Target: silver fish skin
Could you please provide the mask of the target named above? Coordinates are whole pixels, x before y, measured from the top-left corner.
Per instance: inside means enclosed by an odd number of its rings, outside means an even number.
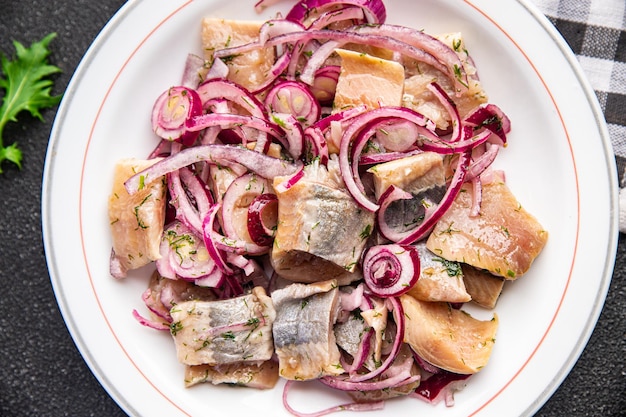
[[[273,327],[273,335],[276,354],[279,362],[279,373],[281,377],[292,380],[306,380],[315,379],[328,375],[337,375],[342,373],[343,369],[340,364],[340,353],[336,343],[333,327],[336,321],[339,310],[339,291],[335,280],[331,280],[313,284],[294,283],[282,289],[274,291],[271,296],[276,310],[276,317]]]
[[[230,299],[214,301],[187,301],[176,305],[169,311],[172,317],[171,332],[176,348],[178,360],[185,365],[221,365],[242,362],[257,362],[270,360],[273,354],[272,325],[276,316],[272,301],[262,287],[255,287],[250,294]]]

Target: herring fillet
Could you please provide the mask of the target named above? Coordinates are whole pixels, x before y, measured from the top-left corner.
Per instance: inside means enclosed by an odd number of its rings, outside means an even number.
[[[480,214],[474,217],[470,214],[473,201],[473,191],[471,185],[465,184],[451,206],[438,222],[427,240],[427,248],[437,255],[448,260],[465,263],[509,280],[515,280],[528,271],[535,258],[540,254],[548,239],[548,233],[533,215],[526,211],[517,200],[499,174],[494,172],[492,181],[483,184]]]
[[[111,274],[117,278],[121,278],[126,276],[127,271],[139,268],[161,257],[159,248],[164,226],[166,202],[166,188],[164,177],[156,178],[150,182],[143,185],[138,192],[130,196],[124,186],[124,182],[133,175],[156,163],[159,159],[144,160],[132,158],[127,158],[117,162],[114,173],[113,186],[108,201],[108,213],[112,242],[112,252],[111,259],[116,268],[111,268]]]
[[[333,279],[337,279],[340,285],[347,284],[362,277],[357,267],[359,259],[374,225],[374,214],[358,206],[343,184],[336,159],[331,158],[327,167],[320,165],[318,161],[306,166],[303,178],[286,190],[282,191],[276,186],[284,181],[284,177],[274,178],[274,187],[277,191],[279,209],[277,228],[271,255],[271,263],[277,274],[291,281],[308,283]]]
[[[275,350],[279,363],[279,373],[281,377],[291,380],[306,380],[315,379],[329,375],[340,375],[343,371],[340,362],[340,353],[336,343],[333,329],[339,309],[339,291],[335,280],[331,280],[314,284],[308,284],[294,283],[282,289],[274,291],[271,296],[276,310],[276,318],[273,325],[273,334]]]
[[[272,301],[266,294],[262,287],[255,287],[250,294],[230,299],[214,301],[188,301],[175,305],[170,311],[172,319],[171,333],[175,342],[178,360],[185,365],[220,365],[243,362],[256,362],[270,360],[273,354],[272,326],[275,316],[275,312]]]

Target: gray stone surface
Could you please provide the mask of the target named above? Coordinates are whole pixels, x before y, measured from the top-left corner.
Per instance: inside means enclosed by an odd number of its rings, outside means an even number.
[[[83,360],[71,339],[58,308],[48,274],[42,242],[40,206],[43,163],[55,109],[43,111],[44,123],[23,114],[19,124],[10,124],[5,130],[5,140],[9,143],[16,137],[25,155],[21,172],[8,164],[3,166],[5,173],[0,176],[0,278],[2,286],[0,299],[0,416],[25,416],[101,416],[112,417],[125,415],[100,385]],[[542,416],[626,416],[626,238],[621,235],[614,276],[602,314],[587,346],[569,376],[537,415]],[[62,68],[63,73],[55,77],[55,94],[62,93],[81,58],[95,37],[108,20],[123,4],[123,0],[36,0],[20,1],[0,0],[0,51],[13,55],[12,39],[28,44],[54,30],[59,35],[51,44],[51,62]]]

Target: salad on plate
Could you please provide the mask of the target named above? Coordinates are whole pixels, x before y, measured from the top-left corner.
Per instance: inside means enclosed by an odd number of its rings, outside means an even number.
[[[132,311],[140,324],[171,334],[178,361],[185,365],[184,385],[189,387],[206,382],[269,390],[284,378],[283,404],[292,414],[301,415],[288,401],[288,390],[299,381],[315,381],[348,394],[349,403],[321,410],[316,416],[336,411],[377,409],[394,397],[412,397],[453,406],[453,393],[488,364],[498,331],[497,300],[506,283],[522,278],[546,244],[548,233],[506,185],[506,174],[491,165],[506,145],[511,123],[503,110],[489,100],[462,33],[431,34],[386,22],[385,6],[381,0],[301,0],[283,15],[264,21],[243,21],[204,16],[200,34],[203,50],[190,52],[178,85],[169,86],[155,101],[151,118],[155,139],[154,150],[143,159],[126,158],[117,163],[108,207],[112,244],[109,273],[120,280],[130,271],[153,263],[155,270],[142,297],[149,314]],[[492,312],[491,320],[476,319],[463,308],[468,302]],[[269,4],[260,0],[258,10]]]

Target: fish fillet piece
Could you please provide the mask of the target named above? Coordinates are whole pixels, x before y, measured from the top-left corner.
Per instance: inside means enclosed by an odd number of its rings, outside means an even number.
[[[273,334],[275,350],[279,363],[279,373],[281,377],[292,380],[307,380],[314,379],[327,375],[338,375],[342,373],[343,369],[340,364],[340,353],[336,343],[333,327],[337,318],[339,307],[339,294],[336,280],[331,280],[313,284],[306,284],[294,283],[282,289],[274,291],[271,295],[276,311],[276,318],[273,325]]]
[[[338,49],[334,51],[341,57],[341,71],[337,84],[333,107],[334,112],[355,106],[364,105],[370,109],[386,106],[399,106],[402,98],[405,74],[403,66],[397,62],[373,56],[366,53],[343,49]]]
[[[368,170],[373,176],[376,199],[380,197],[390,185],[394,185],[399,188],[414,195],[418,195],[432,188],[445,186],[445,173],[442,155],[432,152],[425,152],[376,165]]]
[[[495,276],[485,271],[477,269],[469,265],[463,264],[462,267],[465,285],[468,293],[471,295],[472,301],[480,306],[491,309],[495,307],[498,299],[503,289],[505,282],[505,280],[500,277]]]
[[[112,241],[112,257],[118,266],[118,270],[113,276],[120,277],[126,276],[126,272],[146,265],[152,261],[160,258],[159,248],[164,226],[164,222],[166,202],[166,187],[164,177],[155,178],[151,182],[144,184],[142,188],[132,195],[128,194],[124,186],[124,182],[133,175],[156,163],[160,159],[145,160],[130,158],[118,161],[115,167],[112,190],[108,202],[108,212]]]
[[[278,200],[278,223],[271,255],[271,263],[277,274],[292,281],[307,283],[332,279],[338,279],[341,286],[363,277],[357,269],[358,262],[367,240],[374,226],[374,213],[362,209],[345,189],[335,157],[330,158],[327,169],[317,161],[305,167],[304,177],[285,191],[277,186],[284,181],[285,177],[276,177],[273,184]]]
[[[498,325],[498,318],[495,314],[491,320],[485,321],[477,320],[464,311],[451,308],[448,303],[420,301],[406,294],[400,297],[405,317],[405,332],[404,339],[421,358],[438,367],[451,372],[462,374],[472,374],[478,372],[488,363],[492,350]]]
[[[202,20],[201,39],[205,59],[212,63],[214,50],[242,45],[250,42],[257,41],[262,21],[231,20],[211,17],[206,17]],[[229,67],[230,71],[227,78],[253,91],[265,81],[274,61],[274,48],[259,48],[238,56],[227,57],[222,59]]]
[[[252,363],[238,363],[214,366],[208,365],[187,365],[185,368],[185,387],[189,387],[201,383],[209,382],[215,385],[222,384],[229,384],[259,389],[270,389],[275,386],[279,378],[278,371],[278,365],[275,361],[269,360],[258,364]]]
[[[471,217],[470,212],[473,200],[473,190],[470,184],[465,185],[449,209],[435,226],[427,241],[427,249],[448,260],[466,263],[480,269],[484,269],[495,275],[514,280],[525,273],[546,244],[548,233],[534,217],[522,207],[499,175],[494,174],[494,180],[482,186],[482,199],[480,215]]]
[[[437,38],[454,50],[459,57],[468,76],[468,88],[460,91],[458,96],[455,92],[452,80],[440,71],[427,64],[412,61],[404,62],[404,66],[407,70],[407,77],[404,84],[404,91],[402,99],[402,105],[422,113],[434,122],[438,128],[445,130],[451,127],[449,115],[438,100],[426,87],[433,82],[437,82],[447,93],[455,103],[461,117],[465,116],[479,105],[487,102],[488,97],[477,75],[476,69],[467,51],[463,37],[460,32],[440,34]]]
[[[413,287],[407,293],[420,301],[433,301],[457,303],[469,302],[472,298],[466,289],[462,267],[458,262],[449,261],[437,256],[427,249],[424,241],[415,244],[419,254],[420,262],[420,277]]]
[[[273,356],[272,324],[276,315],[272,301],[266,294],[262,287],[255,287],[250,294],[230,299],[214,301],[188,301],[175,305],[170,311],[172,322],[170,329],[175,342],[178,360],[185,365],[220,365],[244,362],[268,361]]]

